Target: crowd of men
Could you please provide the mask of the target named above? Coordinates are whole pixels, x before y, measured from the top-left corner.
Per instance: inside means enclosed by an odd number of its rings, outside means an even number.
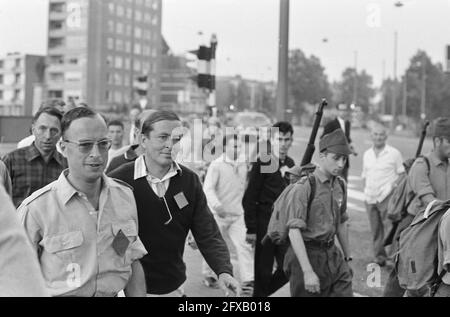
[[[357,155],[351,143],[349,120],[343,120],[344,109],[336,107],[336,118],[325,124],[319,143],[319,154],[316,169],[307,173],[288,155],[295,135],[290,122],[275,122],[267,140],[262,140],[257,148],[267,148],[267,153],[256,153],[256,162],[249,162],[242,153],[243,140],[237,132],[217,134],[219,124],[215,121],[204,131],[209,140],[214,140],[215,157],[208,165],[204,177],[193,162],[173,159],[184,145],[190,145],[186,131],[188,127],[175,112],[161,110],[145,110],[135,107],[130,112],[131,126],[128,145],[124,146],[125,126],[121,120],[108,120],[88,106],[68,107],[63,102],[53,101],[44,104],[33,118],[30,136],[20,142],[17,149],[5,155],[0,162],[0,268],[0,296],[191,296],[185,291],[186,267],[183,258],[187,241],[192,239],[204,258],[202,268],[205,286],[222,289],[225,296],[246,294],[256,297],[268,297],[289,281],[291,296],[352,296],[351,248],[348,239],[347,182],[350,155]],[[400,180],[406,177],[415,196],[398,228],[406,228],[428,204],[450,200],[450,118],[437,118],[432,126],[433,151],[416,160],[406,176],[401,153],[387,143],[387,128],[377,123],[371,129],[372,147],[362,155],[365,202],[372,235],[374,263],[393,268],[384,292],[386,296],[423,296],[424,292],[408,292],[399,282],[395,262],[396,246],[386,249],[385,237],[392,224],[387,218],[388,204]],[[286,189],[282,207],[286,214],[287,243],[276,243],[267,237],[274,204]],[[447,272],[450,261],[449,246],[450,217],[445,215],[440,223],[438,273]],[[450,296],[450,275],[438,274],[442,276],[436,296]]]

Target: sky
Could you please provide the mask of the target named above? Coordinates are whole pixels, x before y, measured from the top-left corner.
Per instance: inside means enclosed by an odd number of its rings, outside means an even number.
[[[384,76],[393,76],[394,46],[394,32],[398,33],[397,75],[401,76],[408,65],[411,57],[420,49],[424,49],[431,57],[434,62],[445,63],[445,46],[450,44],[450,0],[402,0],[404,6],[399,8],[393,5],[398,0],[290,0],[290,32],[289,45],[291,49],[301,48],[308,56],[312,54],[320,59],[328,77],[332,81],[339,79],[344,69],[356,65],[359,70],[363,69],[374,77],[374,83],[379,84]],[[190,50],[196,49],[201,42],[208,43],[212,33],[216,33],[218,38],[217,65],[217,75],[225,76],[240,74],[247,78],[262,80],[273,80],[277,79],[278,54],[279,0],[163,0],[162,33],[174,53],[183,54]],[[0,56],[12,51],[41,54],[46,54],[47,10],[48,0],[0,0]]]

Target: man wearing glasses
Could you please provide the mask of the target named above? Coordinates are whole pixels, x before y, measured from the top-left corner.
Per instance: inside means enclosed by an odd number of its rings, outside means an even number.
[[[67,166],[67,161],[56,149],[56,145],[61,135],[61,121],[62,115],[56,108],[44,108],[37,112],[32,121],[32,132],[35,137],[35,141],[29,146],[18,149],[8,154],[2,159],[7,167],[12,183],[12,194],[13,202],[16,208],[21,204],[23,200],[37,190],[57,179],[60,174]]]
[[[61,173],[57,180],[27,198],[18,209],[19,214],[29,239],[36,250],[49,293],[53,296],[116,296],[123,288],[126,296],[145,296],[144,272],[139,261],[147,252],[138,236],[138,223],[136,206],[131,189],[127,185],[105,176],[103,172],[107,161],[111,140],[107,138],[107,127],[102,117],[91,109],[83,108],[75,108],[65,114],[62,120],[62,137],[61,148],[68,161],[69,168]]]
[[[233,270],[231,265],[229,252],[216,223],[208,207],[201,183],[197,175],[192,171],[176,163],[172,158],[177,154],[175,149],[182,136],[182,124],[178,116],[170,111],[156,111],[146,118],[142,125],[141,138],[141,146],[145,149],[145,153],[132,162],[126,164],[112,172],[110,176],[123,180],[133,187],[139,215],[140,237],[150,253],[141,260],[144,268],[148,295],[181,296],[185,295],[182,286],[186,279],[186,266],[183,260],[184,247],[189,230],[191,230],[201,252],[208,264],[218,276],[219,285],[227,296],[230,290],[239,295],[239,285],[232,275]]]

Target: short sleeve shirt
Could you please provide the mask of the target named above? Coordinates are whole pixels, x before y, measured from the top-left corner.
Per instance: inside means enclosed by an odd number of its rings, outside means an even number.
[[[309,215],[307,212],[308,199],[311,194],[311,185],[306,177],[296,184],[289,194],[288,202],[290,202],[287,207],[288,212],[287,223],[288,228],[299,228],[305,241],[328,241],[334,238],[337,231],[338,226],[348,220],[344,190],[336,178],[328,178],[320,169],[316,169],[313,174],[316,179],[316,191],[311,206]]]
[[[49,291],[52,296],[114,296],[120,291],[125,288],[132,273],[131,264],[144,256],[147,252],[138,236],[138,224],[136,204],[131,189],[105,176],[103,178],[98,211],[91,205],[84,194],[77,191],[66,178],[68,169],[61,174],[58,180],[41,189],[24,201],[18,210],[28,236],[37,251],[43,274]],[[123,246],[117,248],[117,242]]]
[[[408,212],[412,215],[416,215],[418,211],[426,207],[421,201],[420,198],[428,194],[433,194],[438,200],[446,200],[450,199],[450,170],[448,161],[441,161],[434,152],[427,155],[430,167],[429,168],[426,162],[423,158],[419,158],[415,161],[408,174],[408,181],[412,190],[416,195],[416,196],[408,208]]]

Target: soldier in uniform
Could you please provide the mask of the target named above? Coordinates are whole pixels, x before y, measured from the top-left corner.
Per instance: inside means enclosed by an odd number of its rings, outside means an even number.
[[[351,260],[348,244],[348,236],[346,222],[348,218],[346,210],[346,190],[345,181],[339,176],[351,151],[344,133],[340,128],[324,136],[320,139],[320,164],[312,174],[304,177],[295,185],[290,194],[287,214],[289,233],[290,245],[285,257],[284,269],[290,280],[291,296],[296,297],[309,297],[352,296],[352,278],[353,274],[347,262]],[[334,242],[336,235],[343,250],[338,249]],[[308,204],[310,195],[315,195],[309,209]],[[315,188],[311,185],[314,180]]]
[[[36,251],[48,291],[53,296],[116,296],[122,289],[127,296],[146,296],[144,273],[139,261],[147,252],[138,236],[137,209],[132,190],[126,184],[107,177],[103,172],[105,167],[111,142],[107,137],[106,123],[100,115],[87,108],[75,108],[64,115],[62,122],[62,137],[61,148],[68,161],[69,168],[62,172],[58,180],[35,192],[23,202],[18,211],[28,237]]]

